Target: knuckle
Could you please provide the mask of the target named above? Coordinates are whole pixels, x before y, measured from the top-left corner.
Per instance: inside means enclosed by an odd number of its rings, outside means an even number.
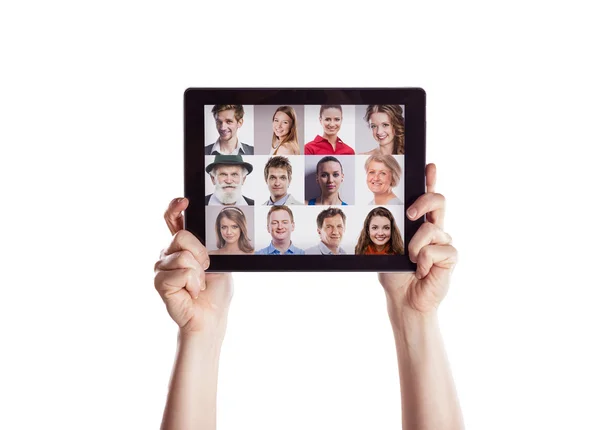
[[[191,252],[187,250],[182,250],[184,251],[179,252],[177,258],[177,263],[181,266],[188,268],[193,266],[194,258]]]
[[[179,246],[183,248],[183,244],[187,243],[188,241],[188,237],[191,233],[185,230],[180,230],[176,232],[175,232],[173,236],[173,243],[175,243],[179,245]]]
[[[427,221],[425,221],[421,227],[424,231],[427,236],[431,236],[432,235],[437,231],[437,227],[431,222]]]
[[[154,285],[156,290],[160,292],[163,288],[165,275],[163,271],[159,271],[155,274],[154,281]]]
[[[430,246],[426,246],[422,248],[421,249],[417,257],[417,263],[420,264],[425,264],[430,260],[431,254],[431,248]]]

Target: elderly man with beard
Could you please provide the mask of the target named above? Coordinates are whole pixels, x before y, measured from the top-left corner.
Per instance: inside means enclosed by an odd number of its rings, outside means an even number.
[[[251,164],[244,162],[241,155],[225,155],[217,154],[213,163],[206,166],[206,172],[210,175],[212,183],[215,185],[215,193],[205,196],[205,205],[254,205],[254,200],[248,198],[242,195],[242,187],[248,174],[252,172],[253,168]]]

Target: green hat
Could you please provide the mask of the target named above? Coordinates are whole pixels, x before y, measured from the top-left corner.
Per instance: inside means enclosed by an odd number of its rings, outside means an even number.
[[[214,159],[213,163],[209,164],[205,169],[207,173],[210,173],[215,166],[220,165],[239,165],[245,167],[250,174],[253,169],[252,165],[248,163],[243,161],[242,155],[229,155],[217,154]]]

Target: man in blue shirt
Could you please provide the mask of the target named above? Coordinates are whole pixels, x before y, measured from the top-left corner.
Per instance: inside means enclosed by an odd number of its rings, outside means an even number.
[[[282,205],[271,207],[268,213],[267,220],[267,231],[271,234],[272,240],[268,246],[255,252],[258,255],[305,255],[304,250],[298,248],[291,243],[291,234],[294,230],[295,226],[293,214],[289,207]]]

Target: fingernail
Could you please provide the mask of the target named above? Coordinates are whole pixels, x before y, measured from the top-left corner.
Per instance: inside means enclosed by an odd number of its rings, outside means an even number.
[[[413,208],[409,208],[407,212],[408,215],[411,219],[416,217],[417,213],[417,210]]]
[[[178,198],[176,202],[176,204],[178,204],[182,202],[184,198]]]
[[[203,265],[204,270],[207,270],[209,266],[209,261],[205,261],[204,266]]]

